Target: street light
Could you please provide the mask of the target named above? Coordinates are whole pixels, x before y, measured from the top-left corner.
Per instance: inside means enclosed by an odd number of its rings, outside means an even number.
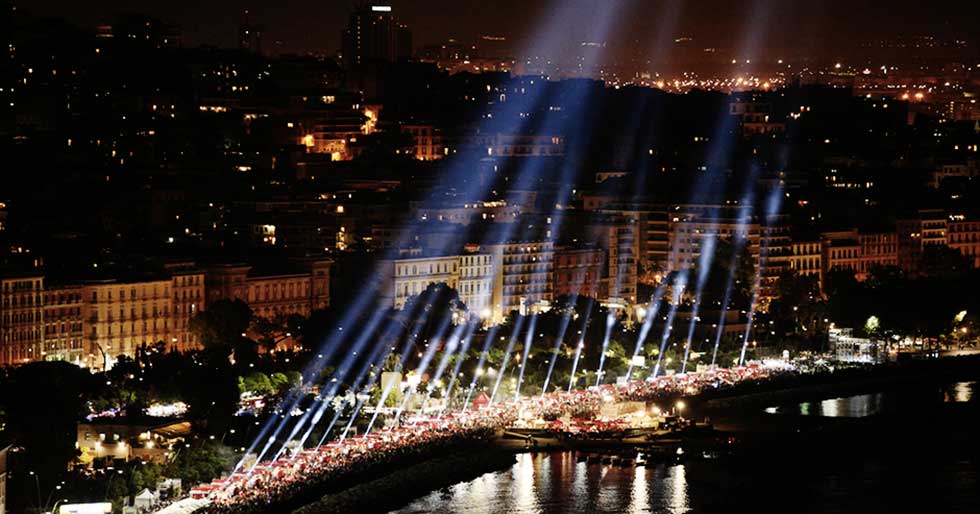
[[[60,503],[69,501],[66,499],[58,499],[52,508],[51,513],[54,514],[58,514],[58,507]]]
[[[50,491],[48,496],[44,504],[44,506],[42,510],[47,510],[47,506],[50,502],[50,500],[53,494],[56,490],[60,491],[62,488],[62,484],[61,486],[60,484],[55,486],[55,488]],[[52,513],[56,513],[56,509],[52,509],[51,511]],[[57,506],[57,501],[55,505]]]
[[[29,475],[34,477],[36,486],[37,496],[37,502],[39,509],[41,506],[41,495],[38,475],[33,471],[29,471]]]

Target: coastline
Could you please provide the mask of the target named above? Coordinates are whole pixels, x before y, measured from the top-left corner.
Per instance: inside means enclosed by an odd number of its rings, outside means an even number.
[[[778,434],[777,439],[795,439],[807,436],[814,444],[823,438],[834,439],[835,429],[852,429],[865,423],[856,420],[786,417],[775,419],[762,411],[765,406],[859,394],[908,385],[975,379],[980,377],[980,355],[937,360],[905,362],[875,368],[849,370],[826,375],[797,377],[686,398],[692,417],[710,416],[717,431],[714,435],[738,434],[745,450],[756,449],[757,443]],[[509,468],[515,461],[515,454],[527,452],[583,450],[548,438],[539,438],[537,445],[528,447],[501,440],[499,436],[487,441],[453,448],[446,448],[423,460],[392,462],[361,471],[318,490],[294,498],[285,505],[269,506],[266,512],[292,511],[302,514],[329,514],[345,512],[389,512],[408,505],[416,499],[456,484],[471,481],[485,474]]]
[[[851,370],[842,375],[837,373],[823,376],[801,377],[788,383],[778,382],[763,384],[754,391],[737,390],[717,395],[706,395],[688,400],[693,417],[709,417],[716,428],[724,432],[768,436],[776,433],[795,432],[801,429],[822,429],[832,425],[856,423],[854,419],[829,419],[788,416],[774,417],[765,413],[764,409],[768,407],[858,395],[927,384],[939,385],[959,381],[980,380],[980,355],[972,355],[932,360],[898,363],[862,370]]]
[[[485,474],[509,469],[516,461],[514,453],[492,444],[466,453],[442,456],[399,469],[380,477],[322,497],[318,500],[292,511],[297,514],[386,513],[403,507],[418,499],[441,489],[476,479]]]

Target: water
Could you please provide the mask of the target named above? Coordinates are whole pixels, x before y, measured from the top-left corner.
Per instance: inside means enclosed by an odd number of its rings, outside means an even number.
[[[811,402],[804,402],[792,405],[766,408],[766,412],[772,414],[795,414],[811,416],[858,418],[881,414],[894,414],[926,407],[932,407],[940,403],[965,403],[973,401],[974,392],[978,387],[976,380],[968,382],[959,382],[942,386],[921,386],[909,387],[893,390]]]
[[[974,436],[980,420],[980,397],[977,382],[964,382],[942,387],[919,387],[778,407],[775,415],[786,419],[835,420],[828,428],[801,435],[787,434],[782,442],[772,441],[730,459],[620,468],[615,466],[577,462],[574,452],[520,454],[514,467],[429,494],[394,512],[401,514],[473,514],[642,513],[771,512],[864,514],[881,512],[956,513],[980,513],[980,445]],[[806,414],[794,418],[781,415]]]

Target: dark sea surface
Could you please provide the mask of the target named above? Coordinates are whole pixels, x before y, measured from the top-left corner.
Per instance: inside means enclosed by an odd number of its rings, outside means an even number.
[[[801,431],[759,438],[733,456],[714,460],[690,460],[683,463],[625,467],[577,462],[575,452],[520,454],[514,467],[429,494],[394,512],[400,513],[477,514],[520,513],[699,513],[703,512],[860,513],[980,513],[980,385],[976,382],[960,382],[946,385],[922,385],[848,397],[769,407],[762,415],[762,420],[780,418],[780,427],[799,419]]]

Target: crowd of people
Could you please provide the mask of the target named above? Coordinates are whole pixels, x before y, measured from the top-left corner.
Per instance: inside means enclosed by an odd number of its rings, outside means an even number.
[[[781,376],[790,370],[779,370],[754,364],[749,366],[729,369],[725,368],[712,369],[707,371],[659,377],[649,381],[634,381],[621,385],[608,384],[584,390],[577,390],[547,394],[521,400],[520,411],[533,413],[529,417],[549,422],[564,418],[591,420],[598,414],[603,403],[634,402],[656,402],[684,396],[697,396],[709,391],[725,390],[740,384],[764,380],[777,374]]]
[[[785,371],[754,364],[747,366],[735,368],[716,368],[701,372],[659,377],[650,381],[634,381],[614,389],[619,399],[633,401],[653,401],[680,396],[696,396],[710,390],[727,389],[746,382],[754,382],[765,379],[776,373],[784,373]]]
[[[275,511],[277,506],[288,505],[290,501],[309,492],[315,493],[343,479],[394,464],[402,465],[423,460],[446,449],[462,449],[471,444],[487,441],[498,428],[507,425],[510,420],[506,410],[456,412],[436,419],[410,420],[400,427],[333,442],[320,447],[307,449],[291,455],[285,455],[272,462],[260,463],[251,468],[205,486],[204,492],[212,500],[205,512],[217,514],[231,514]]]
[[[215,514],[238,514],[274,511],[296,499],[319,493],[351,477],[370,473],[386,466],[406,464],[424,460],[448,448],[463,448],[468,444],[489,440],[497,430],[510,426],[519,419],[539,419],[550,422],[563,418],[594,420],[603,403],[627,401],[653,402],[681,396],[694,396],[711,389],[731,388],[739,384],[762,380],[787,371],[756,365],[729,369],[714,369],[702,372],[659,377],[652,380],[541,395],[477,408],[473,407],[437,417],[408,418],[396,427],[353,437],[284,455],[273,461],[247,466],[226,478],[195,488],[191,496],[208,499],[210,504],[202,511]],[[623,420],[602,420],[617,429],[623,426]]]

